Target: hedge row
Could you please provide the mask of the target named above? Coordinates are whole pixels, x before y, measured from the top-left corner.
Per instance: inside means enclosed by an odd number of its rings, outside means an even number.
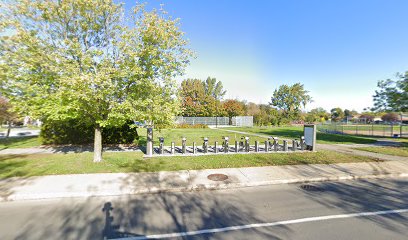
[[[69,120],[67,121],[49,121],[43,124],[42,127],[40,136],[43,144],[86,144],[93,143],[94,137],[94,126],[87,124],[85,124],[78,120]],[[103,144],[137,144],[139,139],[138,133],[136,128],[129,127],[133,124],[131,122],[120,127],[107,127],[102,129],[102,136]]]

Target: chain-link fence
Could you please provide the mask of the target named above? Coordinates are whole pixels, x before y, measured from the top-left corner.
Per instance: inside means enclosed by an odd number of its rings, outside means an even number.
[[[253,125],[253,116],[241,116],[233,117],[230,122],[228,117],[184,117],[180,116],[175,118],[175,123],[178,124],[188,124],[193,125],[198,124],[202,124],[210,126],[226,126],[230,125],[235,126],[248,126],[252,127]]]
[[[234,126],[251,127],[253,126],[253,116],[237,116],[232,118],[232,125]]]
[[[390,125],[378,124],[357,124],[353,125],[349,124],[338,124],[334,123],[332,124],[322,124],[317,126],[319,132],[323,132],[335,134],[363,135],[367,136],[398,137],[408,137],[408,125],[404,124],[399,124],[395,125],[391,124]]]

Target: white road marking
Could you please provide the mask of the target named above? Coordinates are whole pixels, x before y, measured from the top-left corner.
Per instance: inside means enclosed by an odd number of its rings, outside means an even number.
[[[121,238],[121,240],[136,240],[157,239],[170,238],[188,236],[204,234],[216,233],[230,231],[240,230],[254,228],[269,227],[274,226],[294,224],[300,223],[320,221],[337,219],[341,219],[358,217],[362,217],[380,215],[393,214],[404,213],[408,212],[408,209],[397,209],[395,210],[390,210],[370,212],[364,212],[347,214],[331,215],[314,217],[302,218],[298,219],[281,221],[266,223],[259,223],[243,225],[227,227],[222,228],[206,229],[194,231],[164,234],[150,235],[138,237]]]

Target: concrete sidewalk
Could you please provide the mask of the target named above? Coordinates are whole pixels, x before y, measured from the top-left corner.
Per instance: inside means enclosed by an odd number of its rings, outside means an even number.
[[[74,197],[109,196],[117,195],[147,193],[153,193],[165,191],[189,191],[211,189],[217,189],[234,188],[289,183],[294,183],[372,178],[401,177],[408,177],[408,161],[387,161],[385,162],[350,163],[323,165],[325,164],[309,165],[276,166],[264,167],[214,169],[194,171],[161,172],[153,173],[118,173],[63,175],[23,178],[13,178],[0,181],[0,201],[30,200],[37,199]],[[227,175],[228,179],[221,181],[214,181],[207,179],[208,175],[217,173]]]

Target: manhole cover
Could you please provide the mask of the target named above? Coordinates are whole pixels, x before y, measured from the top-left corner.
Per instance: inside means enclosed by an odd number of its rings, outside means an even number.
[[[229,178],[228,177],[228,176],[224,174],[210,174],[212,175],[208,175],[207,177],[209,180],[216,181],[223,181]]]
[[[323,191],[323,189],[319,187],[313,185],[305,184],[303,185],[302,185],[299,187],[303,190],[308,191]]]

